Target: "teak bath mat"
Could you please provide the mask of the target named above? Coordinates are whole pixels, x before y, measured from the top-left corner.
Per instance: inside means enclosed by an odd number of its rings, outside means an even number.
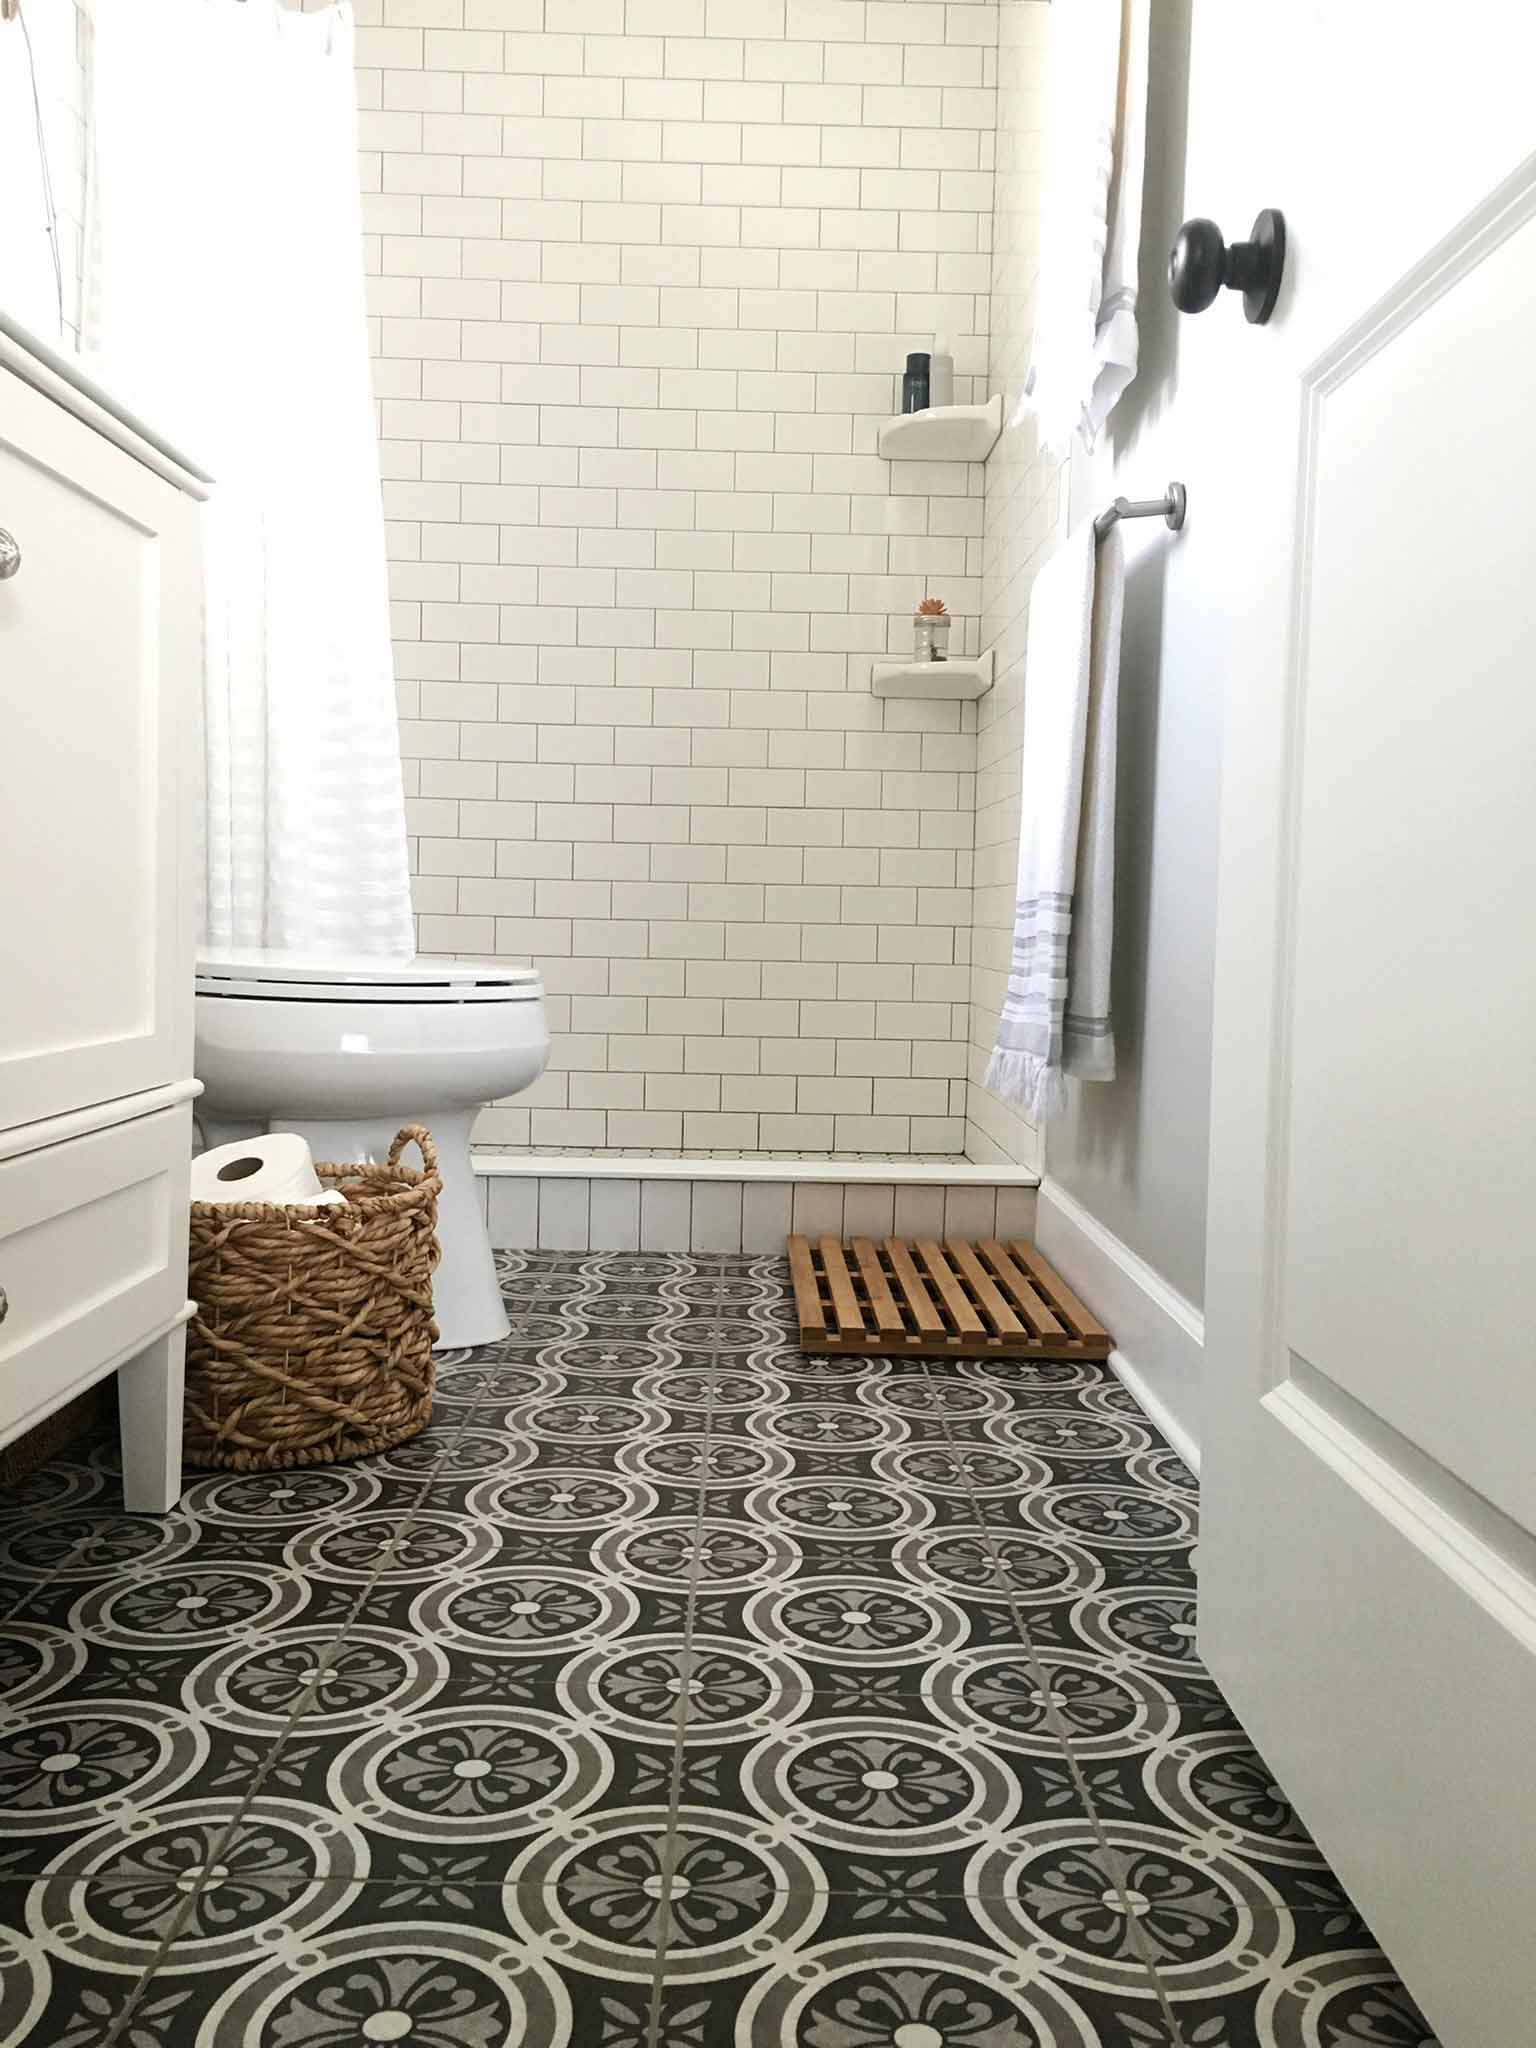
[[[1111,1337],[1029,1242],[988,1239],[974,1245],[960,1240],[855,1238],[849,1246],[832,1237],[791,1236],[787,1242],[802,1352],[1105,1360],[1113,1346]]]

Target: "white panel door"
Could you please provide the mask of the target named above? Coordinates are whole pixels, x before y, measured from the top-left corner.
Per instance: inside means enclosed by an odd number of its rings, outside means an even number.
[[[1197,0],[1188,206],[1242,235],[1258,205],[1283,207],[1293,236],[1288,279],[1272,325],[1247,327],[1231,294],[1187,330],[1180,387],[1200,390],[1210,428],[1190,476],[1192,549],[1207,523],[1205,587],[1219,596],[1227,685],[1206,1324],[1209,1384],[1200,1641],[1212,1668],[1448,2048],[1504,2048],[1536,2030],[1536,1770],[1536,1253],[1536,581],[1530,508],[1536,475],[1536,141],[1527,86],[1536,60],[1534,10],[1502,2],[1458,11]]]
[[[20,570],[0,585],[0,1011],[0,1129],[168,1082],[190,1072],[189,902],[184,859],[185,768],[198,667],[199,575],[193,502],[19,379],[0,371],[0,524],[21,547]]]

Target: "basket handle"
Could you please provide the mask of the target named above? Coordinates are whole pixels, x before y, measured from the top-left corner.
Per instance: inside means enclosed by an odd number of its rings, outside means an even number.
[[[398,1165],[404,1148],[411,1143],[415,1143],[422,1157],[425,1173],[429,1178],[438,1174],[438,1158],[436,1149],[428,1128],[414,1124],[401,1128],[389,1147],[388,1164],[392,1167]]]

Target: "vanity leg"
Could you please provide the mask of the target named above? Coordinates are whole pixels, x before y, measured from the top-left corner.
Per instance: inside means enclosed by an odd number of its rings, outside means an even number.
[[[182,1489],[183,1390],[186,1336],[185,1324],[178,1324],[118,1369],[118,1388],[124,1503],[128,1512],[162,1514],[176,1505]]]

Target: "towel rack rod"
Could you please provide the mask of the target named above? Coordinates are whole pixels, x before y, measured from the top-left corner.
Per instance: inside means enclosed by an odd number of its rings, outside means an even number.
[[[1159,516],[1164,518],[1168,527],[1176,531],[1183,527],[1187,505],[1186,486],[1175,481],[1169,485],[1163,498],[1155,500],[1133,501],[1120,497],[1093,521],[1096,536],[1102,538],[1119,520]]]

